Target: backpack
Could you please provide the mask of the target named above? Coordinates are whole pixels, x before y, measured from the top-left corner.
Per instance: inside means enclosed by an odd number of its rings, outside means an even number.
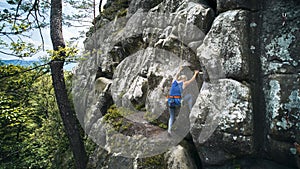
[[[181,104],[181,98],[182,88],[183,82],[178,83],[176,80],[172,83],[172,85],[170,91],[170,96],[168,96],[168,105],[170,108],[174,108],[174,107],[182,105]],[[175,99],[174,97],[175,95]]]

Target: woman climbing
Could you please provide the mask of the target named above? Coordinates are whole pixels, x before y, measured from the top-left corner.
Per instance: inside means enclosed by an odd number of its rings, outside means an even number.
[[[188,78],[184,75],[180,75],[179,77],[180,72],[184,69],[181,66],[179,70],[176,74],[172,82],[172,83],[168,98],[169,113],[170,115],[168,125],[168,133],[171,134],[171,130],[173,122],[174,122],[175,114],[176,112],[180,110],[182,95],[182,93],[183,89],[184,89],[195,80],[197,75],[200,72],[196,70],[194,73],[193,77],[189,80],[186,79]]]

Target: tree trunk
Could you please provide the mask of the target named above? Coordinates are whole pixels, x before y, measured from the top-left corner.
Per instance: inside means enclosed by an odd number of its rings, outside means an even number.
[[[67,135],[69,140],[71,149],[74,157],[76,168],[81,169],[86,168],[87,161],[87,157],[82,138],[81,139],[80,131],[78,125],[76,116],[72,110],[68,98],[68,96],[64,79],[63,69],[64,61],[64,53],[60,53],[61,57],[59,59],[55,59],[51,61],[50,65],[52,76],[53,85],[55,92],[56,98],[60,113],[65,129]],[[65,47],[62,30],[62,0],[51,0],[50,28],[50,33],[54,51],[55,50],[58,50],[59,47]]]
[[[100,0],[99,5],[99,13],[102,13],[102,0]],[[95,18],[94,17],[94,19],[95,19]],[[96,22],[96,21],[95,20],[95,22]]]

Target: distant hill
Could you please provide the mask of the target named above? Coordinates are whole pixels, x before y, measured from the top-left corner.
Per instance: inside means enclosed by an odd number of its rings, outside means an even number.
[[[2,62],[3,64],[10,65],[8,64],[16,65],[25,66],[23,67],[33,66],[35,64],[42,64],[42,62],[40,61],[34,61],[18,60],[0,60],[0,64]],[[64,68],[65,70],[70,71],[74,68],[73,67],[77,65],[77,63],[71,63],[64,66]]]
[[[26,67],[29,66],[33,66],[36,62],[36,64],[40,64],[43,62],[39,61],[34,61],[18,60],[1,60],[0,62],[1,62],[7,65],[11,64],[14,65],[18,65]]]

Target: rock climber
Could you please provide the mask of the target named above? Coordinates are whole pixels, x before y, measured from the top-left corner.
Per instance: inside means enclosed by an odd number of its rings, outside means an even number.
[[[197,75],[200,72],[197,70],[195,71],[193,77],[189,80],[186,79],[188,78],[184,75],[180,75],[179,77],[180,72],[184,69],[181,66],[179,70],[176,74],[172,82],[172,83],[169,94],[168,99],[169,114],[170,114],[168,125],[168,133],[171,134],[171,130],[173,122],[174,122],[175,114],[177,112],[180,110],[182,95],[183,89],[184,89],[195,80]]]

